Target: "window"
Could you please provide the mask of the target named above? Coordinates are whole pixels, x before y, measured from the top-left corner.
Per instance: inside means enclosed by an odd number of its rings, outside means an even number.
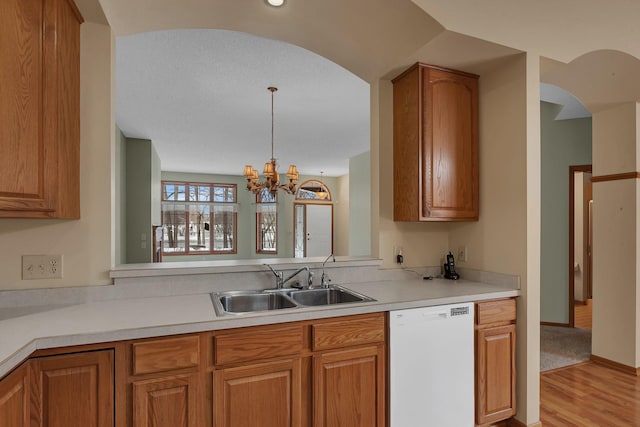
[[[264,189],[256,194],[256,200],[257,212],[256,216],[257,232],[257,246],[256,253],[260,253],[277,254],[277,194],[273,194],[266,189]]]
[[[326,201],[328,202],[332,200],[331,192],[327,185],[324,182],[316,180],[308,180],[299,185],[298,190],[295,195],[296,200],[317,201]]]
[[[237,218],[236,185],[231,184],[173,182],[162,181],[162,201],[161,210],[164,242],[163,251],[167,255],[236,253],[236,228]]]

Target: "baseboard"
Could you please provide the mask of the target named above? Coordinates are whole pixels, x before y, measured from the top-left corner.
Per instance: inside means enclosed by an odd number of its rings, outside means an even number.
[[[593,362],[627,374],[635,376],[640,376],[640,368],[636,368],[598,356],[594,355],[591,355],[590,358]]]
[[[542,427],[542,423],[538,422],[527,425],[514,418],[509,418],[509,419],[491,424],[483,425],[483,427]]]
[[[570,327],[569,323],[565,323],[549,322],[541,321],[540,323],[541,327],[542,325],[547,326],[553,326],[566,327]]]
[[[543,371],[540,372],[540,375],[545,375],[559,371],[577,367],[584,364],[593,363],[593,362],[588,360],[586,361],[580,362],[575,364],[569,365]]]

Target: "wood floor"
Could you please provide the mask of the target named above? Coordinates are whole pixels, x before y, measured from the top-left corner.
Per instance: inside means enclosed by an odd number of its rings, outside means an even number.
[[[581,364],[542,373],[540,385],[541,389],[541,422],[544,427],[569,427],[640,426],[640,378],[629,374],[622,373],[591,362]]]

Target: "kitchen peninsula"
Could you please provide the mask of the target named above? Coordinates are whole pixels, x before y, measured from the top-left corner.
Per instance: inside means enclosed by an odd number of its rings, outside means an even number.
[[[419,271],[378,270],[378,260],[344,258],[328,267],[327,271],[333,281],[377,301],[317,307],[303,307],[231,316],[216,316],[209,292],[246,287],[253,289],[271,287],[273,276],[261,265],[202,267],[189,266],[189,270],[126,267],[112,271],[115,284],[109,287],[5,292],[3,306],[29,296],[32,306],[21,314],[0,308],[0,376],[5,376],[1,384],[25,371],[24,367],[31,362],[31,376],[37,367],[45,377],[48,366],[40,366],[44,361],[90,354],[95,357],[105,351],[106,374],[114,384],[116,392],[115,410],[117,425],[146,425],[141,420],[152,415],[132,409],[160,403],[153,400],[155,391],[176,388],[188,391],[189,396],[226,393],[220,384],[233,388],[233,378],[262,378],[266,364],[275,370],[273,374],[291,376],[294,394],[319,397],[317,392],[294,388],[310,383],[310,375],[319,375],[340,358],[371,361],[378,375],[377,389],[383,390],[385,366],[385,313],[391,310],[464,302],[478,302],[513,298],[519,296],[518,277],[462,270],[462,276],[474,279],[454,281],[441,279],[423,280]],[[190,417],[197,417],[204,405],[224,405],[209,395],[205,400],[187,408]],[[294,417],[309,417],[310,406],[302,405]],[[379,405],[376,425],[384,425],[384,405]],[[277,269],[295,270],[300,263],[281,263]],[[321,266],[319,260],[307,263],[313,270]],[[50,303],[33,307],[38,298],[43,298]],[[206,410],[205,420],[211,417],[212,410]],[[384,402],[383,395],[378,395],[375,402]],[[321,417],[324,412],[316,410],[314,417]],[[214,425],[226,425],[224,420],[217,420]],[[219,408],[212,413],[221,415],[224,411]],[[367,364],[353,369],[370,369]],[[266,348],[255,348],[266,343]]]

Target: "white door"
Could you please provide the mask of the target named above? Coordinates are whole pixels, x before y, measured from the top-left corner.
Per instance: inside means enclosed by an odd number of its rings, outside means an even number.
[[[300,204],[296,206],[296,217],[299,218],[301,211],[304,210],[304,224],[306,229],[304,235],[305,241],[304,256],[311,257],[327,256],[333,252],[333,223],[332,219],[333,213],[333,205]],[[301,235],[300,231],[301,221],[297,220],[295,225],[296,227],[296,236]],[[301,246],[296,243],[296,247]]]

